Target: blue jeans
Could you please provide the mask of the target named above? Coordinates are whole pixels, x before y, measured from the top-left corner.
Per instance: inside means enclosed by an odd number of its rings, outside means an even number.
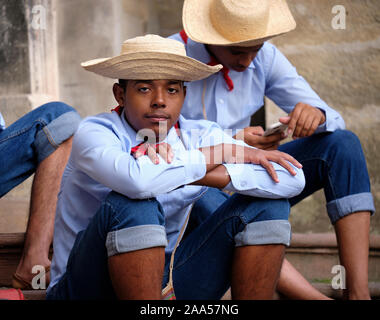
[[[44,105],[30,112],[5,129],[0,132],[0,197],[4,195],[33,174],[41,161],[42,161],[58,148],[60,144],[72,136],[75,132],[81,119],[78,113],[71,107],[63,103],[57,102],[53,102]]]
[[[373,198],[370,189],[370,182],[365,159],[360,142],[356,135],[346,130],[338,130],[331,133],[323,133],[285,143],[279,147],[280,151],[290,154],[302,164],[306,182],[304,190],[297,196],[289,199],[289,204],[293,206],[316,191],[323,188],[326,200],[326,206],[330,221],[334,224],[343,217],[352,213],[362,211],[369,211],[373,214],[375,210]],[[210,189],[195,205],[197,215],[192,215],[189,224],[189,232],[212,214],[216,207],[222,204],[229,196],[217,189]]]
[[[175,254],[173,277],[174,287],[177,299],[220,299],[229,287],[234,248],[238,246],[266,244],[279,244],[288,245],[290,240],[290,226],[288,219],[290,207],[287,200],[274,200],[262,199],[236,194],[227,200],[209,217],[182,240]],[[156,199],[140,200],[133,200],[111,191],[85,230],[78,233],[67,263],[66,271],[57,284],[48,290],[47,299],[116,299],[112,286],[107,265],[108,257],[118,254],[146,248],[165,246],[167,242],[164,226],[164,214],[161,206]],[[168,283],[170,254],[166,254],[165,267],[162,288]],[[194,208],[191,214],[197,214]]]

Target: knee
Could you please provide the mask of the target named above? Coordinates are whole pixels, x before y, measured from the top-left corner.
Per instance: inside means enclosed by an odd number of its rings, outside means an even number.
[[[103,206],[109,215],[110,221],[105,243],[107,250],[108,257],[118,254],[155,247],[167,247],[167,240],[164,226],[164,217],[162,209],[158,201],[154,199],[144,200],[138,200],[130,199],[122,195],[115,192],[111,192],[104,203]]]
[[[67,104],[66,104],[62,102],[57,101],[53,102],[50,102],[42,105],[35,110],[39,110],[42,113],[50,115],[52,119],[56,118],[68,112],[72,112],[77,113],[77,111],[72,107]]]
[[[362,154],[363,153],[360,141],[358,137],[352,132],[347,130],[337,130],[326,136],[328,143],[328,148],[333,151],[333,154],[339,159],[343,161]]]
[[[107,197],[104,203],[104,205],[110,208],[113,221],[113,229],[146,225],[157,225],[164,226],[164,215],[163,210],[159,202],[155,199],[131,199],[123,195],[112,191]]]
[[[288,200],[286,199],[278,199],[274,200],[270,199],[266,199],[260,204],[260,208],[259,213],[255,219],[256,222],[260,221],[275,220],[288,220],[290,212],[290,205]]]
[[[277,200],[269,200],[255,201],[256,209],[251,211],[259,212],[254,217],[250,217],[251,219],[246,226],[241,232],[237,233],[234,239],[236,246],[273,244],[282,244],[288,246],[290,242],[291,232],[291,228],[288,219],[290,211],[290,207],[289,202],[285,199],[279,199]]]
[[[258,198],[247,196],[243,196],[239,195],[239,200],[240,204],[246,208],[240,211],[240,217],[245,224],[262,221],[271,220],[288,220],[290,212],[290,205],[288,199],[272,199]],[[246,204],[245,206],[244,201]]]

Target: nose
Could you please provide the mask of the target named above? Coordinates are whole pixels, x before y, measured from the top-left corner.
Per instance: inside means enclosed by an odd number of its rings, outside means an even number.
[[[155,89],[153,96],[152,95],[151,107],[156,108],[165,108],[166,106],[164,91],[163,89],[159,88],[158,87],[156,91]]]

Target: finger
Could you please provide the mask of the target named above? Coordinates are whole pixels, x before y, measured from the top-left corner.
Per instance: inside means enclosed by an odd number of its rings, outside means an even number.
[[[158,164],[159,162],[159,157],[157,155],[156,150],[153,146],[149,145],[147,150],[147,154],[148,156],[154,164]]]
[[[295,128],[296,128],[297,123],[301,110],[298,106],[297,104],[293,111],[289,115],[291,119],[290,119],[288,127],[288,132],[289,134],[293,133]]]
[[[263,138],[257,135],[250,134],[246,134],[244,140],[248,145],[258,148],[260,148],[261,142],[260,144],[260,139],[262,139]]]
[[[288,124],[290,121],[291,117],[289,116],[284,116],[286,117],[281,117],[279,118],[279,122],[281,122],[283,124]]]
[[[315,117],[308,117],[305,122],[304,126],[301,132],[301,137],[307,137],[311,127],[312,127],[313,122],[315,119]]]
[[[306,111],[305,113],[304,109],[299,115],[296,126],[293,133],[293,137],[301,137],[301,133],[304,127],[307,118],[308,116]]]
[[[157,147],[156,153],[157,151],[161,157],[168,163],[172,162],[171,161],[171,159],[169,159],[169,154],[168,147],[169,145],[165,143],[160,143]]]
[[[248,134],[252,134],[261,136],[263,135],[265,131],[264,131],[263,127],[259,126],[255,126],[253,127],[249,127],[247,131]]]
[[[294,165],[298,168],[302,168],[303,167],[302,164],[298,162],[295,158],[288,154],[283,152],[277,151],[280,152],[282,157],[286,160],[293,164]]]
[[[134,154],[135,159],[137,159],[142,156],[145,155],[147,147],[148,147],[146,143],[145,143],[141,145],[140,145]]]
[[[284,139],[284,138],[281,132],[264,137],[263,137],[258,141],[263,144],[272,144],[280,141]]]
[[[267,159],[264,159],[260,161],[260,165],[261,165],[266,169],[268,173],[275,182],[278,183],[279,181],[277,174],[273,166]]]
[[[309,136],[311,136],[315,132],[319,125],[319,121],[318,119],[314,119],[312,124],[309,130],[308,135]]]
[[[170,144],[166,144],[167,146],[168,154],[168,158],[170,162],[170,164],[173,160],[174,156],[174,152]]]
[[[293,175],[294,177],[297,174],[293,167],[291,166],[289,162],[284,159],[279,159],[281,160],[277,163],[289,171],[289,173]]]

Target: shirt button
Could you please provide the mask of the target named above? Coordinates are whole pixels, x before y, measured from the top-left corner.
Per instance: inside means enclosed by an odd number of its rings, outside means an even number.
[[[223,99],[219,99],[219,103],[224,104],[224,100]]]
[[[240,183],[241,187],[245,187],[247,184],[247,182],[245,181],[243,181]]]

